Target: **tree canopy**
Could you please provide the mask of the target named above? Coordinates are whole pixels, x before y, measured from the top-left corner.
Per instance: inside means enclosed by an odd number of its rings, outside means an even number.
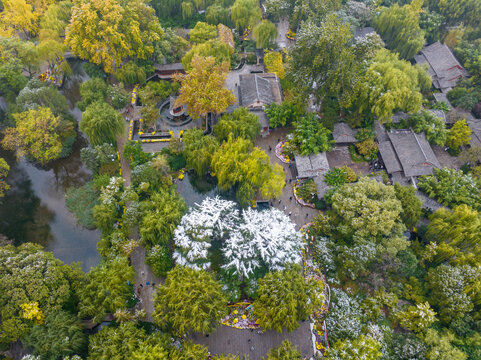
[[[88,106],[83,114],[80,123],[80,128],[87,136],[91,145],[100,145],[104,143],[116,143],[116,137],[123,134],[125,126],[125,122],[121,114],[114,109],[108,104],[102,101],[96,101]]]
[[[235,102],[235,97],[224,85],[227,74],[228,65],[224,63],[216,65],[214,57],[201,57],[195,54],[192,60],[192,69],[188,70],[186,75],[175,76],[175,79],[181,82],[180,94],[176,101],[177,105],[187,104],[189,114],[195,118],[204,117],[209,113],[217,114],[223,112],[230,105]]]
[[[153,43],[161,39],[163,33],[153,9],[144,0],[128,0],[124,1],[116,0],[106,2],[99,0],[76,0],[72,9],[72,16],[65,32],[65,41],[74,53],[81,58],[103,66],[106,73],[111,73],[121,65],[123,58],[130,57],[136,57],[140,59],[146,59],[153,54],[154,48]]]
[[[202,270],[198,271],[187,267],[177,266],[168,273],[165,283],[158,287],[156,296],[154,301],[155,305],[155,311],[153,316],[156,323],[164,327],[170,327],[178,334],[183,334],[192,331],[201,332],[205,334],[210,332],[218,326],[219,320],[227,314],[227,299],[222,291],[221,286],[217,281],[213,279],[212,275]]]

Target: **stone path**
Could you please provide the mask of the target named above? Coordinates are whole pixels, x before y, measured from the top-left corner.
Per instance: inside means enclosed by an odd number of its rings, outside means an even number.
[[[286,185],[281,196],[276,199],[271,199],[272,205],[282,211],[287,215],[291,213],[290,217],[292,221],[296,223],[298,229],[305,224],[313,221],[313,219],[319,212],[318,210],[308,207],[299,205],[294,198],[292,188],[296,179],[294,175],[295,171],[293,168],[296,164],[292,164],[291,168],[286,164],[282,163],[275,155],[275,147],[278,143],[278,139],[284,140],[287,134],[291,129],[287,128],[273,129],[270,135],[264,138],[260,137],[257,139],[255,145],[264,150],[269,156],[272,163],[277,163],[283,167],[285,174]]]
[[[247,355],[249,360],[261,360],[271,348],[279,346],[283,340],[288,339],[292,343],[297,346],[304,358],[308,359],[313,357],[314,353],[310,333],[311,330],[309,321],[300,322],[299,328],[291,332],[284,330],[281,334],[272,330],[259,333],[257,330],[241,330],[222,325],[213,333],[207,336],[200,334],[195,334],[191,336],[192,340],[197,343],[207,346],[212,355],[229,354],[237,355],[242,359],[244,355]]]
[[[152,268],[145,263],[146,250],[139,245],[132,253],[130,257],[131,263],[135,270],[134,288],[138,298],[140,299],[140,306],[146,311],[147,315],[146,321],[153,322],[152,314],[154,310],[153,300],[155,293],[155,287],[162,283],[161,279],[157,277],[153,274]]]

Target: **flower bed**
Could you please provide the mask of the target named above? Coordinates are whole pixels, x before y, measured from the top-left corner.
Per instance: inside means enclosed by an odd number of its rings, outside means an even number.
[[[315,209],[315,205],[312,204],[303,200],[298,194],[297,189],[302,183],[300,180],[296,180],[296,182],[293,186],[293,192],[295,200],[302,206],[306,206]]]
[[[129,125],[129,129],[128,140],[132,140],[133,138],[134,124],[134,120],[132,120],[134,119],[130,120]]]
[[[283,149],[286,145],[287,144],[285,141],[281,141],[276,145],[275,152],[278,159],[284,163],[290,163],[290,161],[289,157],[285,154],[284,155]]]
[[[232,310],[228,316],[221,320],[221,324],[235,328],[240,329],[257,329],[260,327],[257,322],[258,322],[254,315],[252,302],[241,302],[230,305],[229,306]]]
[[[131,105],[135,105],[137,98],[137,92],[139,88],[139,84],[137,84],[134,88],[132,92]]]

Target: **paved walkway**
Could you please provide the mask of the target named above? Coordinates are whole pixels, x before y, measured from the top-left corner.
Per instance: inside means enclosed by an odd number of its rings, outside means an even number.
[[[293,175],[295,163],[290,169],[288,164],[285,164],[278,159],[275,154],[275,147],[277,144],[279,139],[284,141],[287,134],[291,129],[287,128],[273,129],[270,135],[264,138],[260,137],[257,139],[255,145],[264,150],[269,156],[272,163],[277,163],[283,167],[285,174],[286,185],[281,196],[276,199],[271,199],[272,205],[282,211],[287,215],[291,213],[290,217],[297,225],[298,229],[305,224],[311,222],[314,217],[318,215],[319,211],[308,207],[299,205],[294,198],[292,188],[296,179]],[[269,146],[271,149],[269,152]]]
[[[138,246],[132,253],[130,257],[131,263],[135,270],[134,288],[136,292],[137,296],[140,300],[140,306],[146,311],[147,315],[146,321],[153,322],[152,314],[154,310],[153,300],[155,293],[155,287],[162,283],[160,278],[156,277],[153,273],[151,267],[146,264],[145,261],[146,250],[142,247]]]
[[[270,330],[260,334],[255,330],[241,330],[222,325],[213,333],[207,337],[201,334],[195,334],[191,336],[192,340],[197,343],[207,346],[213,355],[228,354],[228,353],[239,356],[242,360],[244,355],[247,355],[249,360],[261,360],[271,348],[279,346],[285,339],[289,339],[290,342],[297,346],[304,358],[308,359],[313,357],[313,348],[310,333],[310,324],[308,320],[299,322],[299,328],[290,333],[286,331],[280,333]]]

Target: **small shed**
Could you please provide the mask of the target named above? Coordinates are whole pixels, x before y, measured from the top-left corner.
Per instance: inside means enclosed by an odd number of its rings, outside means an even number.
[[[172,78],[174,74],[180,73],[183,74],[185,73],[182,63],[172,63],[170,64],[155,64],[154,67],[155,71],[155,75],[153,76],[156,76],[160,79],[168,80]]]
[[[334,140],[338,145],[347,144],[351,144],[357,142],[355,136],[357,132],[357,131],[351,128],[348,124],[344,123],[340,122],[342,123],[338,123],[334,124],[334,128],[332,133]]]
[[[305,179],[312,178],[316,186],[317,192],[319,197],[323,197],[329,188],[329,186],[325,183],[324,179],[326,174],[330,169],[326,154],[325,152],[315,154],[311,154],[307,156],[295,155],[295,162],[299,179]]]

